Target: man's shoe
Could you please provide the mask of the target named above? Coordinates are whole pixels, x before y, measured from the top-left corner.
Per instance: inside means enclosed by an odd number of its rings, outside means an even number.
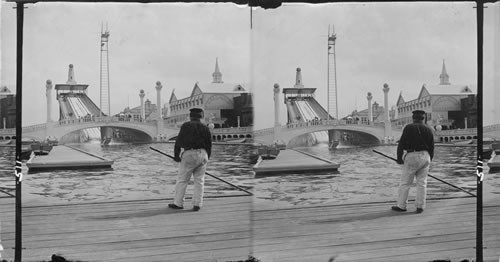
[[[408,210],[406,209],[404,209],[397,206],[392,206],[391,210],[392,209],[394,211],[400,212],[404,212]]]
[[[416,211],[416,213],[421,213],[425,210],[422,208],[417,208]]]
[[[182,206],[178,206],[175,204],[168,204],[168,207],[174,209],[183,209],[183,207]]]
[[[193,206],[193,211],[199,211],[201,208],[198,206]]]

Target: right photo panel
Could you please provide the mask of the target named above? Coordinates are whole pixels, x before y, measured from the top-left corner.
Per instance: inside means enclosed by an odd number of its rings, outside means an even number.
[[[470,261],[476,257],[477,148],[483,142],[478,140],[478,124],[477,11],[475,3],[447,2],[443,3],[337,3],[317,5],[299,4],[284,4],[276,9],[253,8],[251,16],[251,87],[256,103],[254,110],[254,137],[259,157],[253,167],[255,174],[253,205],[251,213],[252,237],[252,252],[255,258],[264,261]],[[484,131],[485,146],[491,147],[489,158],[495,159],[495,144],[500,138],[499,104],[500,94],[495,88],[499,82],[500,63],[497,45],[499,41],[499,4],[490,4],[485,10],[485,40]],[[487,167],[483,224],[484,260],[498,261],[500,242],[498,220],[500,193],[498,189],[500,178]]]

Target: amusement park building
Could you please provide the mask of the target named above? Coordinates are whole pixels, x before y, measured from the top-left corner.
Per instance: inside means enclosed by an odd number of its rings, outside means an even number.
[[[394,121],[397,126],[403,126],[412,122],[412,111],[417,110],[424,110],[426,113],[427,124],[437,128],[447,129],[464,128],[467,122],[474,124],[476,118],[474,109],[475,93],[468,85],[454,85],[450,84],[444,61],[443,60],[442,72],[440,76],[440,85],[423,85],[417,98],[409,101],[405,101],[401,93],[397,101],[397,119]]]
[[[140,121],[141,117],[141,106],[138,106],[133,108],[126,107],[123,111],[116,115],[114,116],[132,119],[135,121]],[[151,118],[151,119],[155,119],[156,115],[156,109],[157,109],[156,105],[151,103],[151,102],[148,98],[144,103],[144,111],[146,119],[147,120]]]
[[[0,129],[9,128],[15,128],[16,124],[16,96],[10,92],[10,90],[6,87],[2,87],[0,90]]]
[[[349,115],[342,119],[347,120],[351,120],[357,122],[355,123],[368,124],[369,122],[369,114],[368,109],[366,109],[359,111],[355,110]],[[373,123],[383,123],[385,118],[385,111],[383,106],[381,106],[376,102],[375,101],[372,105],[372,111]],[[395,109],[393,108],[389,110],[389,119],[394,120],[395,116]]]
[[[226,83],[222,82],[222,74],[219,69],[218,61],[216,59],[215,70],[212,75],[214,80],[210,83],[202,83],[196,82],[189,97],[178,99],[173,91],[169,101],[169,107],[170,115],[167,119],[167,122],[172,124],[183,123],[189,119],[189,109],[194,108],[202,108],[204,111],[204,123],[213,123],[215,128],[222,127],[251,126],[253,122],[252,101],[251,95],[242,84]]]

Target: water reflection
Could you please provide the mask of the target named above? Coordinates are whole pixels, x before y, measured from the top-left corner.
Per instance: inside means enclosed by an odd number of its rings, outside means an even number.
[[[328,204],[391,201],[395,199],[401,168],[394,161],[374,153],[374,149],[395,158],[396,146],[384,146],[365,148],[347,148],[336,150],[330,150],[323,144],[317,146],[298,149],[332,160],[341,165],[338,172],[314,172],[255,178],[249,160],[256,153],[252,146],[228,146],[214,145],[212,157],[209,163],[207,172],[247,190],[254,189],[254,204],[260,207],[285,207],[293,205]],[[151,146],[173,155],[173,144],[117,145],[102,147],[98,144],[82,144],[76,146],[82,149],[114,160],[113,170],[77,170],[44,172],[31,174],[24,169],[25,178],[23,182],[23,201],[32,204],[40,203],[47,204],[70,203],[92,201],[110,201],[140,199],[172,198],[178,164],[149,148]],[[476,183],[475,169],[476,147],[437,147],[430,174],[450,183],[475,193]],[[13,165],[14,161],[14,148],[0,147],[0,190],[6,191],[14,189]],[[428,182],[428,192],[429,198],[464,196],[468,195],[429,177]],[[207,176],[206,181],[206,194],[210,196],[242,194],[242,192],[222,182]],[[500,174],[490,174],[486,176],[484,192],[500,194]],[[413,187],[409,193],[412,198],[416,192]],[[192,186],[188,186],[188,197],[191,193]],[[0,191],[0,197],[8,196]]]
[[[333,150],[329,150],[325,144],[312,147],[297,148],[297,149],[320,156],[340,164],[339,174],[320,173],[316,172],[291,174],[286,176],[258,178],[255,183],[256,199],[255,203],[265,206],[274,207],[280,207],[292,205],[327,204],[336,204],[387,201],[391,201],[395,199],[399,182],[401,167],[392,160],[379,155],[373,152],[374,149],[387,155],[395,158],[396,146],[386,146],[359,148],[348,148]],[[475,167],[476,153],[476,148],[470,147],[437,147],[434,160],[430,171],[432,175],[474,193],[476,185]],[[428,177],[428,198],[461,196],[468,195],[430,177]],[[415,195],[415,189],[411,188],[410,196]]]

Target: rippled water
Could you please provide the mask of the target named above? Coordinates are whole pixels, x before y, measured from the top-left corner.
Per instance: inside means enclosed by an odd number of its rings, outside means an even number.
[[[329,150],[326,144],[296,149],[318,155],[341,165],[338,173],[326,172],[314,172],[302,174],[292,174],[285,176],[275,176],[256,179],[255,188],[257,195],[256,204],[273,207],[296,205],[321,204],[325,203],[336,204],[387,201],[393,201],[397,194],[401,169],[394,161],[373,152],[374,149],[389,156],[396,157],[396,146],[386,146],[359,148],[348,148],[333,150]],[[476,175],[475,171],[476,147],[437,147],[430,171],[431,175],[476,194]],[[467,196],[469,195],[430,177],[429,176],[428,181],[428,199],[434,198],[460,196]],[[492,174],[487,176],[488,190],[499,193],[500,174]],[[415,195],[415,187],[410,190],[410,200]]]
[[[65,203],[70,202],[123,200],[171,198],[173,194],[178,167],[176,163],[169,158],[149,149],[150,145],[173,156],[173,144],[117,145],[102,147],[98,144],[79,144],[74,146],[115,161],[112,170],[76,170],[41,172],[31,174],[24,169],[23,192],[23,202],[36,203]],[[252,152],[252,146],[226,146],[214,145],[207,172],[243,188],[251,189],[252,185],[252,176],[251,167],[248,161]],[[223,195],[240,194],[241,192],[226,184],[206,175],[206,195]],[[13,172],[1,172],[0,177],[0,186],[14,188]],[[192,186],[187,188],[190,195]]]
[[[369,202],[395,200],[401,167],[391,160],[374,153],[373,148],[395,158],[396,146],[384,146],[364,148],[350,148],[331,150],[322,144],[317,146],[297,149],[315,154],[341,164],[338,172],[316,172],[255,178],[249,160],[255,150],[250,146],[230,146],[214,145],[214,151],[206,172],[246,189],[253,188],[255,195],[254,204],[264,207],[278,207],[294,205],[326,204]],[[112,170],[98,170],[86,171],[80,170],[44,172],[31,174],[24,169],[25,178],[23,182],[23,202],[33,204],[77,203],[75,202],[172,198],[177,170],[177,164],[168,158],[148,148],[152,146],[173,155],[173,144],[117,145],[102,147],[98,144],[82,144],[76,146],[115,161]],[[476,188],[475,164],[476,160],[476,147],[437,147],[430,174],[474,193]],[[13,193],[14,181],[12,168],[14,161],[14,148],[0,147],[0,198],[8,195],[4,192]],[[466,194],[429,177],[428,182],[428,198],[456,196],[466,196]],[[206,196],[241,194],[241,191],[208,176],[206,176]],[[485,192],[500,193],[500,174],[487,175]],[[409,196],[414,197],[415,190],[413,187]],[[188,195],[193,189],[189,186]]]

